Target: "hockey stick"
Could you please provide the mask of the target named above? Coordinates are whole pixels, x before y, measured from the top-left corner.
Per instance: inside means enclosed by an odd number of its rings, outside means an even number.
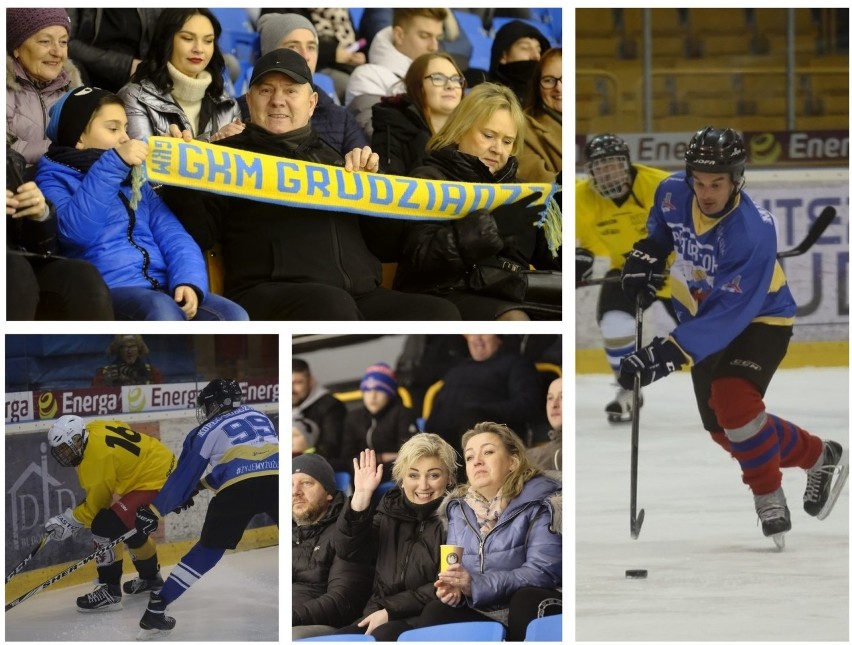
[[[25,566],[47,543],[51,537],[51,533],[44,533],[42,536],[40,541],[24,560],[15,567],[15,569],[6,576],[5,581],[7,583],[22,570]]]
[[[640,396],[641,374],[635,373],[632,404],[631,451],[630,498],[630,533],[632,539],[637,540],[644,520],[644,509],[640,509],[637,514],[638,455]],[[637,300],[635,318],[636,330],[635,347],[642,347],[643,308]]]
[[[52,584],[63,578],[106,551],[132,537],[136,532],[135,527],[121,536],[115,539],[109,543],[100,547],[88,556],[67,568],[48,580],[25,594],[6,604],[5,611],[7,612],[12,608],[26,600]]]
[[[836,209],[832,206],[827,206],[820,213],[803,240],[795,247],[791,249],[777,253],[776,258],[781,259],[803,255],[808,252],[825,231],[832,222],[836,216]],[[614,275],[592,279],[584,281],[577,285],[577,288],[620,282],[622,276],[618,275]],[[665,278],[669,275],[665,273],[663,274],[654,274],[654,278]]]

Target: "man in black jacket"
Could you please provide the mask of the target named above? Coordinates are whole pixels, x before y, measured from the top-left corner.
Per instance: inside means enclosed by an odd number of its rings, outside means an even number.
[[[164,197],[203,250],[221,242],[225,272],[225,295],[243,306],[254,320],[457,320],[461,317],[455,306],[440,298],[396,292],[381,287],[381,264],[368,248],[361,231],[360,217],[334,211],[292,207],[178,189],[164,191]],[[346,171],[361,170],[372,172],[378,171],[378,156],[367,147],[350,151],[343,157],[318,137],[309,124],[318,98],[311,85],[312,76],[306,60],[294,50],[277,49],[259,58],[254,68],[247,98],[253,120],[240,133],[219,141],[220,145],[270,155],[345,167]]]
[[[347,412],[346,406],[315,379],[307,362],[299,358],[292,358],[292,408],[294,417],[304,417],[315,423],[320,430],[316,445],[316,451],[331,462],[334,468],[349,471],[351,464],[351,455],[348,459],[340,460],[344,425]]]
[[[358,618],[371,593],[374,570],[372,566],[344,560],[337,554],[337,519],[344,507],[345,495],[335,489],[334,471],[325,459],[315,454],[303,454],[292,459],[292,510],[293,518],[292,541],[292,577],[293,635],[294,639],[331,633]]]

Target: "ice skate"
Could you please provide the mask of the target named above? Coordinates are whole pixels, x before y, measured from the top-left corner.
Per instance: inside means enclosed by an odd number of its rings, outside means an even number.
[[[164,638],[170,635],[176,623],[174,618],[166,616],[165,612],[167,604],[163,601],[158,592],[152,592],[150,598],[147,608],[139,624],[141,629],[137,636],[137,640],[150,640]]]
[[[765,495],[754,495],[755,506],[762,528],[763,534],[768,537],[772,537],[777,547],[782,550],[785,545],[785,535],[791,528],[791,518],[783,490],[780,486],[776,491]]]
[[[619,387],[615,399],[606,406],[605,410],[609,423],[628,423],[632,421],[633,415],[633,392]],[[639,406],[643,406],[643,398],[640,391],[639,400]]]
[[[164,582],[159,573],[153,578],[146,578],[138,577],[123,584],[123,592],[129,594],[139,594],[150,591],[159,591],[162,589]]]
[[[88,613],[113,611],[122,610],[121,600],[122,596],[121,589],[118,584],[112,585],[105,583],[99,583],[93,591],[93,592],[77,598],[77,610],[81,612]]]
[[[821,520],[825,519],[830,513],[846,482],[848,474],[848,455],[839,443],[832,441],[825,441],[822,456],[812,468],[808,470],[806,487],[804,495],[804,509],[809,515],[814,516]]]

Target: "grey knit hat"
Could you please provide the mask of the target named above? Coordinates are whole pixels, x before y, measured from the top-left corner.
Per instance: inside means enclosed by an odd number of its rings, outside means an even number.
[[[18,9],[6,9],[7,39],[7,52],[10,53],[19,47],[29,38],[43,29],[53,26],[62,26],[70,33],[70,19],[64,8],[20,8]]]
[[[302,28],[310,30],[318,42],[318,37],[316,29],[312,22],[300,14],[292,13],[269,13],[261,16],[257,23],[258,31],[260,35],[260,41],[261,55],[264,55],[278,48],[282,39],[296,29]]]
[[[334,495],[336,491],[335,473],[330,464],[320,455],[313,453],[307,453],[298,456],[292,459],[292,474],[300,473],[308,475],[318,481],[328,493]]]

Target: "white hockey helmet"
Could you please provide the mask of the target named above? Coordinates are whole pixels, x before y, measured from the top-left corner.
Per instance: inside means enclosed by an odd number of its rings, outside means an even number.
[[[48,432],[48,442],[51,448],[51,454],[61,466],[77,466],[81,463],[88,437],[83,419],[75,415],[64,415],[56,420]]]

